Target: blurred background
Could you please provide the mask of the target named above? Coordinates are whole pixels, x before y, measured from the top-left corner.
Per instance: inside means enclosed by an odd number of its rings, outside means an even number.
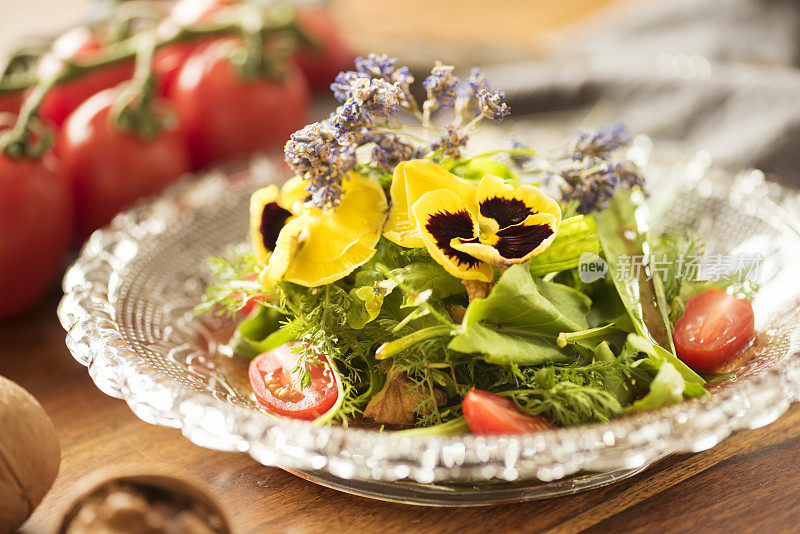
[[[0,214],[4,227],[0,271],[0,319],[25,309],[48,288],[63,267],[66,253],[136,199],[155,194],[182,175],[262,151],[279,152],[289,135],[308,121],[326,116],[336,105],[327,88],[338,71],[351,68],[354,56],[377,52],[399,57],[421,83],[436,60],[455,66],[457,75],[467,76],[472,65],[484,68],[494,88],[506,90],[513,119],[488,130],[487,145],[512,134],[539,149],[556,144],[577,130],[621,119],[634,134],[646,134],[667,159],[690,158],[700,152],[705,164],[760,169],[778,181],[800,186],[800,3],[796,0],[505,0],[332,0],[328,2],[241,2],[233,0],[141,0],[130,2],[103,0],[0,0],[0,112],[6,112],[0,130],[8,127],[37,82],[67,66],[71,74],[45,95],[37,117],[54,139],[53,151],[61,162],[67,191],[45,206],[41,196],[21,190],[14,179],[2,183]],[[256,65],[266,77],[241,83],[218,60],[233,53],[218,33],[158,48],[152,62],[158,92],[153,110],[139,104],[144,84],[129,98],[126,128],[86,134],[98,112],[108,114],[110,103],[83,105],[94,95],[133,77],[132,39],[144,29],[157,29],[160,38],[228,21],[235,18],[269,24],[279,20],[286,38],[261,47]],[[30,264],[37,265],[41,280],[30,282],[24,295],[14,295],[15,279],[31,277]],[[53,252],[48,264],[38,252],[26,260],[32,239]],[[278,6],[295,8],[296,18],[280,15]],[[318,48],[308,47],[294,30],[299,28]],[[127,60],[103,63],[122,50]],[[153,111],[163,105],[171,110],[162,117]],[[99,62],[105,66],[89,69],[80,65]],[[300,47],[281,55],[287,44]],[[252,57],[238,66],[253,67]],[[42,220],[40,212],[56,214]]]

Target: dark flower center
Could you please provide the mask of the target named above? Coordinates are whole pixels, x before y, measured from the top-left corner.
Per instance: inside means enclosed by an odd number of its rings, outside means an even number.
[[[492,197],[480,203],[480,212],[485,217],[493,219],[497,222],[500,228],[503,228],[523,222],[528,216],[534,213],[522,200],[497,197]]]
[[[535,249],[545,240],[553,234],[553,230],[547,225],[536,225],[528,226],[518,225],[504,228],[497,232],[498,240],[494,247],[499,252],[502,257],[511,259],[523,257]]]
[[[452,239],[460,238],[466,241],[477,240],[475,235],[472,217],[468,211],[462,210],[454,213],[439,211],[429,216],[426,223],[426,229],[436,240],[437,247],[459,264],[467,265],[472,268],[479,264],[479,260],[466,253],[454,249],[450,244]]]
[[[276,245],[279,233],[284,226],[287,219],[291,216],[291,212],[282,208],[274,201],[265,205],[262,210],[261,218],[260,231],[262,238],[264,247],[269,251],[273,251]]]

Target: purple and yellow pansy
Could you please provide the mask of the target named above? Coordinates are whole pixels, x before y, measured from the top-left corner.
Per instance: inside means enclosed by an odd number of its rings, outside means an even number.
[[[373,257],[387,215],[388,205],[383,189],[373,180],[353,172],[344,184],[340,204],[333,210],[316,208],[304,201],[306,194],[302,180],[294,177],[280,189],[273,185],[257,191],[251,198],[251,233],[258,260],[264,265],[258,280],[267,287],[280,279],[308,287],[317,287],[339,280]]]
[[[490,282],[494,275],[493,267],[505,267],[517,263],[522,263],[545,250],[554,239],[561,221],[561,212],[558,203],[534,186],[511,184],[493,175],[485,175],[476,187],[426,160],[418,160],[404,163],[396,169],[391,189],[392,207],[384,233],[387,239],[406,247],[426,247],[430,255],[452,275],[462,279]]]

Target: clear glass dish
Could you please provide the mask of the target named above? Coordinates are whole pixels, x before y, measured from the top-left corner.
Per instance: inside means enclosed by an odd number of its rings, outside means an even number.
[[[214,172],[193,181],[179,184],[154,201],[142,204],[118,216],[110,226],[93,234],[64,278],[59,317],[67,333],[67,346],[103,392],[125,400],[137,416],[150,423],[178,428],[195,444],[219,450],[248,452],[259,463],[282,467],[310,480],[352,493],[408,503],[457,506],[546,498],[607,484],[636,473],[664,455],[709,449],[736,430],[762,426],[777,419],[800,394],[800,235],[800,194],[765,179],[762,173],[707,169],[701,158],[648,170],[648,175],[663,177],[649,187],[661,216],[656,226],[673,229],[692,228],[705,236],[707,254],[760,254],[761,289],[754,303],[758,337],[748,356],[753,358],[735,371],[736,379],[719,384],[710,398],[596,424],[510,438],[463,436],[414,438],[362,429],[324,426],[270,416],[259,409],[247,384],[246,365],[219,349],[232,324],[193,316],[192,309],[200,301],[207,275],[205,259],[246,238],[248,196],[256,187],[283,178],[269,161],[259,159],[240,172]]]

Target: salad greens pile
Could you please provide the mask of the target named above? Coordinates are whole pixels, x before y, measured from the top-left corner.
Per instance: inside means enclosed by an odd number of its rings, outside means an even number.
[[[671,333],[693,288],[676,273],[652,270],[649,261],[655,251],[666,264],[699,247],[697,240],[652,235],[638,168],[618,155],[631,137],[618,123],[580,136],[563,156],[530,164],[534,151],[520,146],[466,158],[461,152],[467,135],[482,117],[499,120],[509,112],[500,92],[493,92],[477,70],[464,85],[452,75],[452,68],[437,64],[424,85],[429,98],[419,107],[407,89],[413,78],[390,58],[374,55],[358,61],[356,72],[342,73],[333,87],[343,104],[329,119],[300,130],[287,145],[287,160],[299,174],[280,189],[274,186],[256,192],[250,205],[254,254],[245,248],[210,261],[214,279],[201,310],[233,313],[255,302],[255,309],[241,322],[230,344],[237,355],[251,358],[294,340],[302,341],[290,379],[299,391],[311,384],[310,366],[320,365],[322,354],[336,377],[337,402],[316,420],[346,424],[368,420],[392,427],[417,426],[416,432],[446,432],[462,428],[462,399],[473,388],[509,398],[524,413],[542,416],[561,426],[608,420],[629,412],[654,409],[705,395],[704,380],[677,357]],[[427,146],[415,144],[417,133],[400,140],[403,129],[386,118],[401,109],[419,118],[437,137]],[[455,103],[456,125],[440,129],[430,122],[430,112]],[[370,161],[360,161],[350,147],[374,145]],[[552,200],[536,186],[557,184],[561,195]],[[642,267],[629,274],[631,257],[642,259]]]

